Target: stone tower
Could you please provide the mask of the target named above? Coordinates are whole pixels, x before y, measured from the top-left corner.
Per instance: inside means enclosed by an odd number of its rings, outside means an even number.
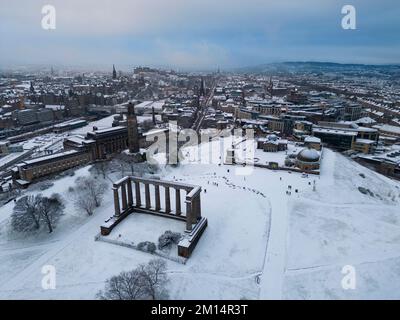
[[[200,88],[200,92],[199,95],[201,96],[205,96],[205,82],[203,78],[201,78]]]
[[[154,105],[152,108],[152,119],[153,125],[156,125],[156,121],[155,112]]]
[[[268,93],[269,93],[271,98],[273,98],[273,86],[272,77],[270,77],[270,81],[268,86],[267,89]]]
[[[131,153],[135,153],[139,152],[139,138],[138,129],[137,118],[135,114],[134,107],[133,103],[129,103],[128,106],[127,120],[128,138],[128,144],[129,152]]]

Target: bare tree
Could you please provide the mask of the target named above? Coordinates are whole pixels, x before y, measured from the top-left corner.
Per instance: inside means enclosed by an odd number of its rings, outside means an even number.
[[[102,176],[103,179],[109,179],[108,174],[110,163],[109,161],[98,161],[100,162],[96,162],[93,166],[93,168],[97,174]]]
[[[166,263],[161,259],[155,259],[150,261],[147,265],[143,264],[139,265],[136,269],[128,272],[122,272],[118,275],[107,280],[104,292],[100,291],[97,295],[98,298],[106,300],[137,300],[166,299],[168,295],[165,287],[168,281],[166,274]]]
[[[21,232],[27,231],[31,231],[40,228],[40,217],[38,211],[38,207],[40,200],[40,195],[35,196],[29,195],[21,198],[17,201],[14,207],[13,212],[11,216],[11,225],[13,230]]]
[[[142,292],[141,279],[140,273],[136,270],[134,270],[127,272],[121,272],[119,275],[111,277],[110,279],[106,281],[106,286],[104,292],[100,291],[97,295],[100,299],[107,300],[140,300],[143,296]]]
[[[117,161],[121,167],[121,175],[124,176],[125,170],[131,171],[129,172],[131,173],[129,174],[134,175],[135,163],[132,157],[124,153],[119,153],[115,158],[116,162]]]
[[[165,271],[166,271],[166,262],[161,259],[153,259],[146,265],[140,265],[139,269],[142,276],[142,286],[146,296],[153,300],[160,299],[165,299],[169,296],[165,288],[168,281]]]
[[[59,194],[54,194],[50,197],[42,197],[38,207],[38,211],[42,221],[45,223],[48,229],[49,233],[53,232],[54,227],[57,222],[62,214],[63,208],[64,210],[64,205],[61,198]]]
[[[74,203],[76,208],[79,209],[83,210],[90,216],[93,214],[96,206],[95,203],[88,193],[88,191],[87,190],[83,190],[78,192],[75,194],[75,199]]]
[[[159,170],[159,166],[156,164],[150,164],[147,162],[143,161],[142,156],[138,155],[130,155],[122,153],[114,158],[110,165],[110,172],[120,172],[121,178],[128,174],[136,176],[142,176],[146,174],[153,174]]]
[[[76,190],[79,193],[83,192],[92,200],[95,205],[95,207],[99,207],[101,205],[102,199],[102,198],[107,187],[107,185],[105,181],[101,179],[97,179],[93,177],[81,177],[76,180],[77,185]]]

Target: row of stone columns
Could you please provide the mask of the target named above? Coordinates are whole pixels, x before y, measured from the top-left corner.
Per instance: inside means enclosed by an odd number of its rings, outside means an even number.
[[[133,196],[132,183],[130,179],[128,178],[118,185],[113,186],[114,197],[115,215],[118,216],[124,212],[128,209],[133,206]],[[182,214],[181,203],[181,192],[180,188],[176,188],[172,187],[175,191],[175,214],[179,216]],[[144,186],[145,194],[145,208],[150,210],[152,206],[151,200],[150,187],[150,183],[143,182]],[[164,186],[165,194],[165,213],[171,213],[170,186]],[[137,207],[141,207],[141,187],[140,182],[134,180],[136,201],[135,206]],[[154,185],[155,191],[155,211],[159,212],[161,211],[160,190],[160,185]],[[200,204],[197,205],[195,201],[195,210],[196,212],[200,210]],[[121,189],[121,205],[120,207],[119,189]],[[191,213],[192,210],[192,204],[189,209]],[[197,215],[194,219],[196,219]]]

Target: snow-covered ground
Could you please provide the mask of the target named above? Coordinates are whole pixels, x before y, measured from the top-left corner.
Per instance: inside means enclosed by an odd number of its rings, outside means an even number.
[[[326,148],[323,155],[320,175],[303,178],[301,174],[254,168],[246,175],[239,175],[238,167],[222,165],[225,152],[217,153],[212,163],[197,164],[187,161],[176,168],[167,166],[158,174],[162,179],[182,181],[202,186],[202,214],[208,218],[208,226],[191,257],[185,265],[167,260],[171,299],[258,299],[266,298],[281,299],[400,298],[400,184],[382,176]],[[77,171],[75,177],[68,176],[59,179],[43,194],[61,193],[66,200],[65,215],[52,235],[42,234],[25,238],[9,232],[9,218],[14,204],[10,203],[0,208],[0,298],[7,299],[25,298],[38,299],[92,299],[103,286],[105,280],[123,270],[129,270],[153,258],[150,254],[94,240],[103,221],[114,212],[111,188],[102,205],[91,218],[73,207],[68,191],[77,176],[89,174],[87,166]],[[57,271],[57,286],[55,290],[41,289],[41,267],[49,264],[55,266]],[[345,290],[341,288],[342,268],[345,264],[354,266],[357,280],[355,290]],[[220,141],[202,144],[202,154],[221,149]],[[150,232],[152,219],[139,221]],[[375,196],[362,194],[357,187],[367,188]],[[154,241],[162,229],[159,225],[149,241]],[[194,160],[193,149],[189,149],[183,153]],[[317,188],[313,192],[313,179]],[[290,185],[291,195],[286,194]]]
[[[261,149],[257,149],[257,143],[255,142],[242,147],[238,146],[239,151],[235,155],[237,162],[255,163],[263,165],[267,165],[271,162],[275,162],[281,167],[285,167],[285,160],[287,156],[292,155],[296,156],[304,147],[297,146],[295,142],[289,142],[287,146],[287,150],[283,151],[273,152],[265,152]]]

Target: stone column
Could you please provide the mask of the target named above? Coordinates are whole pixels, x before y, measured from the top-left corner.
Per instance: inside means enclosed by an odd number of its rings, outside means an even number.
[[[170,188],[166,186],[165,187],[165,211],[166,213],[170,213],[171,212],[170,199]]]
[[[139,207],[141,206],[141,199],[140,184],[139,182],[135,181],[135,188],[136,202],[136,206]]]
[[[127,181],[128,193],[128,207],[132,207],[133,205],[133,200],[132,187],[132,183],[130,178],[129,177]]]
[[[188,199],[188,197],[186,197],[186,231],[191,231],[192,229],[192,204],[191,199]]]
[[[194,211],[192,213],[192,221],[193,223],[197,223],[198,219],[201,217],[200,200],[200,195],[197,195],[193,200],[193,205]]]
[[[124,181],[121,185],[122,202],[122,212],[124,212],[127,208],[127,201],[126,186]]]
[[[161,206],[160,205],[160,190],[159,185],[155,185],[155,209],[156,211],[160,211]]]
[[[151,205],[150,192],[149,184],[147,183],[145,183],[145,205],[146,209],[150,209]]]
[[[197,220],[197,213],[196,198],[192,198],[191,207],[191,220],[193,224],[195,224]]]
[[[120,209],[119,198],[118,189],[115,185],[113,188],[114,198],[114,204],[115,216],[117,216],[117,218],[120,214]]]
[[[200,220],[201,216],[201,197],[200,195],[202,194],[199,194],[198,201],[198,217]]]
[[[180,190],[181,189],[177,188],[175,190],[175,194],[176,210],[176,215],[181,215],[182,211],[181,213],[181,203]]]

